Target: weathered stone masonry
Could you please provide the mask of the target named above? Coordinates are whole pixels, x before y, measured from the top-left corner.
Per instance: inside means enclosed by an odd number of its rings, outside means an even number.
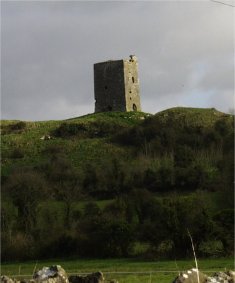
[[[130,59],[122,60],[108,61],[94,64],[94,78],[95,100],[95,112],[116,111],[141,111],[139,91],[138,64],[137,57],[130,54]]]

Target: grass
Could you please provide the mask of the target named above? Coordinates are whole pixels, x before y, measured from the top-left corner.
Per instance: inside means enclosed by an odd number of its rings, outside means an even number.
[[[1,136],[2,158],[2,176],[7,176],[14,166],[33,166],[41,164],[46,158],[44,152],[49,146],[61,146],[64,150],[65,154],[70,158],[75,166],[79,166],[85,162],[98,162],[105,156],[113,155],[114,156],[125,156],[127,149],[124,149],[117,145],[109,143],[106,138],[91,138],[75,136],[67,138],[53,137],[53,139],[45,141],[40,139],[43,135],[53,135],[53,133],[62,123],[71,124],[81,124],[91,130],[96,131],[95,126],[91,127],[92,123],[96,122],[96,125],[102,125],[104,123],[103,127],[109,126],[111,128],[115,125],[121,128],[127,128],[140,123],[143,118],[150,116],[150,114],[141,112],[109,112],[105,113],[98,113],[86,115],[81,117],[58,121],[50,121],[26,122],[26,127],[19,131],[10,130],[9,126],[17,123],[20,121],[8,120],[2,120],[1,123],[2,138]],[[12,151],[15,149],[20,149],[23,153],[23,158],[12,158]]]
[[[146,283],[154,282],[163,283],[172,282],[174,278],[178,275],[178,272],[195,267],[195,264],[193,260],[165,261],[143,261],[131,259],[105,259],[101,260],[97,259],[61,260],[56,260],[38,261],[11,263],[5,263],[1,265],[2,271],[1,273],[10,276],[16,276],[22,278],[26,275],[32,276],[35,265],[37,270],[45,266],[49,266],[57,264],[61,265],[65,269],[68,274],[80,274],[101,271],[104,273],[106,279],[115,279],[119,281],[119,283],[139,283],[137,282]],[[214,272],[234,269],[234,263],[232,258],[226,258],[222,259],[206,259],[198,260],[199,269],[203,272],[209,275]]]
[[[219,119],[225,118],[229,120],[232,119],[232,115],[222,113],[214,109],[187,108],[177,107],[162,111],[152,116],[151,114],[140,112],[116,112],[96,113],[66,120],[25,122],[26,126],[22,130],[16,131],[10,129],[10,125],[18,123],[20,121],[6,120],[2,120],[1,124],[2,138],[1,136],[2,158],[2,177],[7,176],[12,169],[17,166],[38,166],[46,160],[45,150],[51,146],[61,146],[66,154],[71,160],[74,166],[78,167],[85,163],[93,162],[98,163],[104,158],[110,156],[124,158],[131,155],[131,149],[110,142],[109,139],[117,129],[127,129],[137,125],[141,125],[144,119],[151,116],[154,123],[158,121],[167,122],[172,121],[178,125],[182,125],[210,127]],[[62,123],[77,125],[83,125],[88,133],[93,135],[92,137],[75,135],[68,138],[54,137],[50,140],[45,141],[40,139],[43,135],[52,135],[55,130],[60,127]],[[22,151],[24,157],[18,158],[12,157],[12,152],[16,149]],[[105,137],[95,137],[95,132],[101,129],[107,132]]]
[[[227,114],[224,113],[219,111],[214,108],[194,108],[186,107],[188,108],[182,107],[176,107],[169,109],[159,112],[153,117],[162,121],[166,121],[172,118],[176,121],[178,125],[182,125],[197,126],[209,127],[214,125],[215,121],[220,120],[218,119],[224,118],[233,119],[233,115]]]

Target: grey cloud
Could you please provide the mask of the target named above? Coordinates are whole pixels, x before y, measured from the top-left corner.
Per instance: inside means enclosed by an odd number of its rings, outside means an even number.
[[[186,104],[192,106],[216,107],[224,111],[228,110],[231,106],[234,89],[234,72],[233,57],[234,53],[233,38],[233,12],[232,8],[210,2],[180,2],[78,2],[74,1],[62,2],[55,2],[33,1],[29,2],[2,2],[2,118],[39,120],[50,119],[62,119],[85,114],[94,111],[93,76],[93,64],[100,61],[125,58],[130,54],[136,54],[139,59],[139,73],[141,85],[141,93],[142,107],[144,111],[154,113],[165,108]],[[220,98],[226,95],[226,99]]]

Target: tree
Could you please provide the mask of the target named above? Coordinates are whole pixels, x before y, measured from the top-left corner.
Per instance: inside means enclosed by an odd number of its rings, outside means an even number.
[[[13,204],[17,207],[18,211],[18,215],[20,222],[21,230],[28,232],[36,225],[36,217],[38,205],[44,193],[45,182],[42,176],[38,173],[32,170],[28,170],[23,168],[14,172],[9,176],[5,186],[4,186],[3,190],[11,197]]]
[[[79,180],[80,180],[78,171],[72,165],[69,160],[62,155],[57,155],[52,158],[49,167],[49,179],[52,184],[54,192],[54,197],[59,200],[63,201],[65,205],[65,225],[68,229],[70,226],[70,220],[72,204],[78,197],[80,194],[80,187]]]

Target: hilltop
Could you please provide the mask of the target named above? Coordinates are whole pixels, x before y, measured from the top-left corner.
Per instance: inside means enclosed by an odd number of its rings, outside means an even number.
[[[140,112],[115,112],[97,113],[60,121],[27,122],[21,121],[2,121],[2,226],[3,260],[30,259],[66,256],[88,257],[120,257],[133,256],[165,258],[186,257],[191,255],[191,244],[188,238],[188,228],[193,237],[197,253],[201,256],[231,256],[233,248],[233,218],[234,126],[234,116],[220,112],[215,109],[205,109],[176,107],[162,111],[154,115]]]

